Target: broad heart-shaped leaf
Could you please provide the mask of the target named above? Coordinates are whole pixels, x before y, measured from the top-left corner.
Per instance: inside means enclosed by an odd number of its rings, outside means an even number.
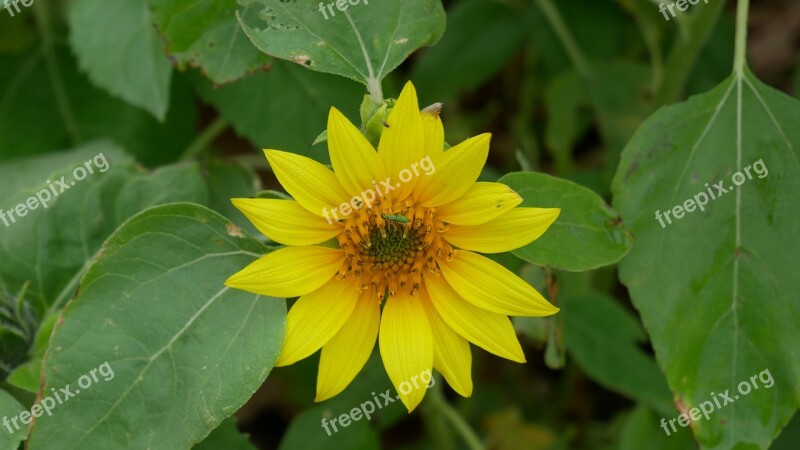
[[[533,242],[511,253],[533,264],[552,267],[570,271],[585,271],[612,264],[620,260],[630,248],[632,241],[629,235],[623,231],[617,213],[604,202],[602,198],[592,191],[571,181],[561,179],[540,173],[522,172],[504,175],[499,181],[514,189],[524,199],[521,206],[526,207],[561,208],[560,216],[544,235]]]
[[[163,45],[154,28],[146,0],[76,0],[69,8],[70,42],[80,62],[81,67],[94,83],[131,104],[146,110],[160,120],[164,120],[169,104],[169,91],[172,68],[163,51]]]
[[[28,442],[30,450],[95,448],[99,449],[132,448],[169,449],[189,448],[200,441],[242,405],[264,381],[281,349],[285,327],[286,302],[224,287],[225,279],[263,254],[267,249],[222,216],[204,207],[191,204],[173,204],[151,208],[126,222],[106,243],[101,254],[81,282],[80,294],[64,308],[61,324],[56,327],[44,365],[44,397],[52,390],[69,385],[76,395],[57,407],[51,416],[42,416],[36,420]],[[81,377],[107,362],[114,375],[101,377],[90,386],[79,384]]]
[[[259,73],[215,90],[208,81],[198,76],[195,83],[202,98],[216,107],[222,116],[231,122],[237,132],[247,138],[258,148],[271,148],[303,154],[326,164],[330,162],[326,145],[310,146],[314,140],[325,127],[331,106],[335,106],[353,119],[357,117],[357,99],[363,95],[363,88],[356,83],[336,76],[308,71],[284,61],[276,61],[268,72]]]
[[[246,10],[238,15],[242,26],[255,45],[264,52],[277,58],[293,61],[314,70],[343,76],[365,84],[371,91],[379,86],[381,80],[420,47],[432,45],[441,38],[445,27],[445,15],[440,0],[407,0],[399,1],[377,0],[370,2],[358,0],[354,3],[346,1],[333,2],[333,8],[326,7],[331,1],[321,2],[314,0],[240,0]],[[337,3],[342,6],[342,11],[336,7]]]
[[[664,377],[652,357],[637,346],[648,339],[638,320],[617,303],[614,299],[601,294],[591,295],[561,298],[564,327],[563,333],[566,346],[570,354],[590,377],[603,385],[634,399],[641,401],[660,413],[671,417],[677,414],[671,403],[671,396]]]
[[[239,5],[236,0],[149,0],[154,21],[162,37],[167,42],[166,51],[177,60],[181,67],[188,65],[200,68],[205,76],[218,84],[230,82],[266,66],[272,60],[252,44],[237,21],[236,12]]]
[[[228,164],[212,163],[207,166],[188,164],[164,167],[151,173],[142,170],[115,145],[100,141],[72,151],[22,160],[0,166],[0,178],[9,183],[0,188],[0,209],[7,212],[36,194],[63,175],[69,189],[51,199],[46,210],[39,206],[7,227],[0,219],[0,298],[15,298],[24,292],[25,308],[17,308],[17,328],[25,328],[20,325],[29,313],[39,320],[58,311],[75,293],[78,283],[102,244],[118,226],[135,214],[150,206],[181,201],[204,204],[224,212],[231,211],[229,202],[222,202],[222,198],[253,196],[258,190],[251,176]],[[28,357],[27,352],[20,352],[20,333],[10,334],[0,331],[0,365],[10,370]],[[101,153],[109,164],[105,172],[100,172],[95,164],[95,173],[71,186],[74,168],[94,160]],[[30,344],[36,327],[28,327],[24,342]],[[14,173],[27,173],[29,177],[10,177]]]
[[[740,396],[735,402],[713,412],[713,418],[692,423],[696,437],[706,449],[766,448],[800,405],[800,347],[796,346],[800,332],[800,279],[797,275],[797,256],[800,252],[800,168],[797,161],[800,144],[800,103],[760,83],[748,70],[742,77],[735,75],[714,90],[658,112],[642,126],[625,150],[613,185],[614,203],[637,240],[632,251],[620,264],[620,275],[644,321],[679,408],[684,412],[712,399],[711,392]],[[745,395],[740,391],[754,376],[760,388]],[[771,374],[775,385],[765,389]],[[664,228],[655,217],[661,211]],[[696,202],[707,202],[700,211]],[[663,217],[669,210],[671,224]],[[674,208],[685,206],[689,214]]]
[[[108,236],[129,217],[150,206],[179,201],[208,203],[208,195],[198,165],[169,166],[150,174],[142,171],[115,145],[103,141],[74,150],[72,162],[65,168],[60,168],[45,178],[26,180],[35,186],[25,185],[11,197],[3,199],[0,208],[8,212],[53,184],[58,195],[52,195],[46,209],[40,206],[6,225],[0,221],[3,231],[0,235],[0,277],[10,292],[19,292],[28,284],[26,298],[40,319],[45,316],[47,311],[61,306],[71,297],[80,278],[93,256]],[[95,168],[95,173],[78,182],[73,175],[75,169],[101,153],[109,164],[104,173]],[[37,163],[48,165],[48,156],[36,158]],[[57,186],[63,175],[67,190]],[[63,162],[64,155],[57,155],[55,159]],[[24,166],[27,162],[20,160],[19,164]]]
[[[0,450],[15,450],[19,447],[19,443],[25,440],[27,431],[27,427],[23,426],[16,430],[11,424],[12,428],[11,434],[6,426],[0,426]],[[1,389],[0,388],[0,416],[11,418],[26,410],[11,394]]]

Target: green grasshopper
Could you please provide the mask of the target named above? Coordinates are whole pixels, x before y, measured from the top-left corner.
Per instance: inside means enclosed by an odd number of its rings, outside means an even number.
[[[381,217],[385,220],[396,222],[404,224],[411,222],[412,221],[408,218],[404,216],[400,215],[382,214]]]

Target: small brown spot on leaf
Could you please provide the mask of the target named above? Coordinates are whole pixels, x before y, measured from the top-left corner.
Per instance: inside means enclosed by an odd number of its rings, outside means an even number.
[[[313,63],[308,55],[299,55],[294,57],[293,62],[294,62],[301,65],[309,67],[313,65]]]
[[[244,237],[244,236],[240,227],[239,227],[234,224],[229,224],[225,227],[227,228],[227,232],[230,236],[237,237]]]

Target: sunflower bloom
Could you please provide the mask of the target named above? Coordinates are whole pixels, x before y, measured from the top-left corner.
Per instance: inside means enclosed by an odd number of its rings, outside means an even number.
[[[444,151],[444,132],[437,111],[420,111],[415,88],[408,82],[388,118],[376,152],[365,136],[336,109],[331,109],[327,125],[329,151],[333,170],[311,159],[287,152],[264,150],[278,181],[294,199],[233,199],[233,203],[266,237],[285,246],[264,256],[225,281],[228,286],[267,296],[299,298],[288,313],[285,341],[276,366],[290,365],[321,350],[315,401],[329,399],[344,390],[367,362],[377,339],[385,369],[409,412],[423,399],[427,387],[416,380],[435,368],[455,391],[466,398],[473,392],[470,342],[498,356],[517,362],[526,362],[509,316],[547,316],[558,312],[534,288],[501,265],[479,254],[507,252],[539,238],[561,213],[559,208],[520,208],[521,197],[502,183],[476,182],[488,157],[490,134],[481,134]]]

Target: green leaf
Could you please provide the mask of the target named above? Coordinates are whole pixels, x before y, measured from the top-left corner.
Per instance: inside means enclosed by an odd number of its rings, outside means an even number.
[[[621,433],[618,450],[639,450],[643,449],[654,450],[682,450],[693,449],[697,447],[687,429],[678,426],[677,433],[668,428],[670,435],[666,434],[661,426],[659,418],[645,406],[637,405],[626,418]]]
[[[11,294],[0,276],[0,380],[4,379],[12,372],[15,367],[24,361],[28,356],[28,350],[33,341],[37,320],[34,310],[25,300],[28,284],[23,285],[18,291]]]
[[[237,0],[149,0],[154,21],[167,46],[166,52],[178,61],[181,70],[186,66],[199,67],[206,77],[218,84],[228,83],[267,66],[272,59],[259,51],[250,41],[238,23],[236,16]]]
[[[17,450],[19,443],[26,440],[27,426],[21,426],[17,431],[15,428],[11,434],[5,426],[0,426],[0,450]],[[16,399],[7,392],[0,389],[0,411],[4,417],[12,418],[26,409]]]
[[[103,154],[108,164],[106,172],[97,171],[52,199],[45,210],[38,207],[7,227],[0,221],[0,298],[15,297],[24,291],[24,306],[8,310],[16,312],[15,328],[4,327],[0,320],[0,363],[8,372],[27,358],[37,319],[56,313],[73,295],[83,274],[107,237],[127,219],[150,206],[179,201],[187,201],[207,205],[240,220],[241,216],[230,204],[230,197],[250,197],[257,191],[253,175],[239,166],[213,162],[204,167],[192,164],[165,167],[148,174],[136,165],[116,146],[100,142],[68,152],[22,160],[0,167],[0,177],[10,180],[0,191],[0,209],[7,212],[48,187],[46,180],[56,181],[64,174],[67,185],[71,183],[74,168]],[[23,173],[27,176],[10,176]]]
[[[193,448],[193,450],[255,450],[255,448],[249,441],[246,435],[239,432],[236,425],[237,422],[234,416],[223,421],[221,425],[217,428],[205,439]]]
[[[295,62],[313,70],[342,76],[365,84],[373,94],[380,90],[380,81],[418,48],[435,44],[442,36],[445,26],[445,15],[440,0],[420,0],[356,2],[339,2],[308,0],[290,2],[279,0],[241,0],[246,9],[239,16],[242,26],[255,45],[264,52],[275,57]],[[344,12],[336,8],[336,4],[343,5]]]
[[[247,138],[258,148],[272,148],[302,154],[329,164],[327,146],[310,146],[325,126],[330,107],[335,106],[355,121],[357,101],[364,92],[357,84],[334,76],[311,72],[285,62],[275,62],[269,72],[257,74],[216,90],[206,81],[198,77],[196,85],[202,98],[216,107],[222,116],[231,122],[237,132]]]
[[[377,450],[381,448],[378,434],[361,415],[361,420],[349,422],[348,427],[337,426],[335,431],[329,420],[339,418],[333,414],[339,413],[323,406],[315,406],[304,411],[294,418],[281,443],[277,450],[305,450],[310,448],[324,450],[336,450],[340,449],[357,450]],[[323,419],[328,421],[328,434],[322,426]],[[343,414],[349,414],[349,411],[342,411]],[[353,406],[358,408],[358,404]]]
[[[260,232],[252,224],[239,210],[234,207],[231,201],[232,198],[252,198],[261,190],[261,183],[256,174],[239,164],[214,161],[204,165],[202,169],[206,177],[210,196],[209,201],[209,207],[231,220],[238,226],[244,229],[251,235],[260,236]]]
[[[171,88],[171,108],[164,123],[160,123],[149,114],[122,101],[112,98],[105,92],[95,87],[79,72],[72,57],[66,48],[56,47],[51,59],[40,49],[19,55],[0,55],[0,160],[12,159],[74,147],[100,138],[111,139],[122,145],[142,163],[153,166],[173,161],[197,134],[197,110],[196,101],[187,82],[176,78]]]
[[[586,188],[569,181],[538,173],[519,172],[503,176],[499,181],[509,186],[523,197],[522,207],[562,208],[560,216],[544,235],[530,244],[512,252],[516,256],[534,264],[572,271],[585,271],[612,264],[620,260],[630,248],[632,241],[629,235],[622,230],[617,213],[604,202],[597,194]]]
[[[284,334],[286,305],[283,300],[263,297],[225,287],[224,280],[263,254],[264,246],[238,231],[234,233],[227,219],[199,205],[174,204],[152,208],[127,221],[105,244],[102,252],[81,282],[80,294],[63,310],[62,324],[56,327],[44,365],[45,384],[42,393],[68,385],[77,388],[81,377],[107,362],[114,374],[75,391],[77,395],[57,407],[52,416],[38,418],[29,438],[29,449],[63,449],[66,442],[73,448],[188,448],[202,439],[242,405],[264,381],[280,351]]]
[[[606,159],[604,163],[606,169],[607,179],[606,185],[612,179],[623,148],[650,111],[650,106],[647,91],[649,87],[650,73],[646,65],[626,61],[616,61],[611,63],[597,64],[594,77],[586,81],[586,86],[597,116],[598,124],[606,149]]]
[[[208,194],[197,164],[165,167],[150,174],[142,171],[114,145],[101,142],[75,150],[70,166],[54,171],[54,175],[30,179],[38,186],[21,190],[0,203],[0,207],[7,212],[48,189],[48,181],[55,182],[62,178],[69,189],[60,193],[63,188],[51,183],[59,194],[47,202],[47,208],[38,207],[7,226],[0,237],[0,278],[11,292],[19,292],[25,284],[29,283],[27,299],[39,318],[46,316],[48,309],[52,314],[71,297],[84,270],[107,237],[121,224],[131,216],[150,206],[178,201],[190,201],[204,204],[208,202]],[[95,173],[78,182],[73,177],[73,169],[102,154],[108,165],[104,173],[95,168]],[[48,156],[36,158],[36,162],[49,167]],[[6,170],[14,170],[14,165],[7,165]],[[31,162],[19,162],[24,166]]]
[[[422,103],[427,104],[440,101],[447,102],[462,90],[476,87],[488,79],[507,64],[510,58],[519,50],[529,28],[524,12],[505,3],[481,0],[468,0],[455,3],[448,12],[447,29],[441,41],[435,46],[422,52],[416,61],[411,77],[419,91]]]
[[[605,387],[628,397],[642,402],[666,416],[670,417],[678,414],[672,405],[670,392],[663,376],[652,357],[639,348],[639,345],[646,342],[647,338],[637,319],[620,306],[614,299],[602,294],[563,298],[561,303],[564,327],[564,339],[569,353],[590,377]]]
[[[620,274],[651,336],[656,355],[682,410],[688,410],[712,399],[711,392],[738,394],[738,385],[767,370],[774,379],[774,387],[758,389],[713,413],[713,418],[692,423],[696,437],[705,449],[765,448],[800,406],[800,349],[797,344],[800,305],[797,301],[800,279],[796,275],[796,257],[800,252],[796,231],[800,228],[800,169],[798,163],[800,103],[766,86],[748,72],[733,76],[712,91],[656,113],[642,127],[625,150],[614,184],[614,203],[636,238],[636,246],[620,264]],[[748,169],[752,178],[735,188],[733,174]],[[722,194],[711,184],[719,184],[727,193]],[[701,211],[696,204],[706,201]]]
[[[87,72],[93,83],[131,104],[144,109],[160,120],[164,120],[169,104],[169,89],[172,69],[163,51],[163,45],[152,25],[151,14],[145,0],[76,0],[69,9],[70,43],[78,58],[83,71]]]
[[[16,368],[8,377],[7,382],[13,386],[35,394],[38,393],[41,369],[41,364],[49,345],[50,338],[58,317],[57,315],[51,315],[42,322],[36,334],[32,350],[32,359]]]
[[[584,111],[591,105],[589,93],[585,84],[575,70],[569,70],[550,80],[545,89],[545,101],[548,112],[548,119],[545,134],[545,139],[547,147],[554,159],[555,164],[559,174],[569,174],[572,170],[572,155],[573,147],[588,130],[591,125],[591,116]]]

